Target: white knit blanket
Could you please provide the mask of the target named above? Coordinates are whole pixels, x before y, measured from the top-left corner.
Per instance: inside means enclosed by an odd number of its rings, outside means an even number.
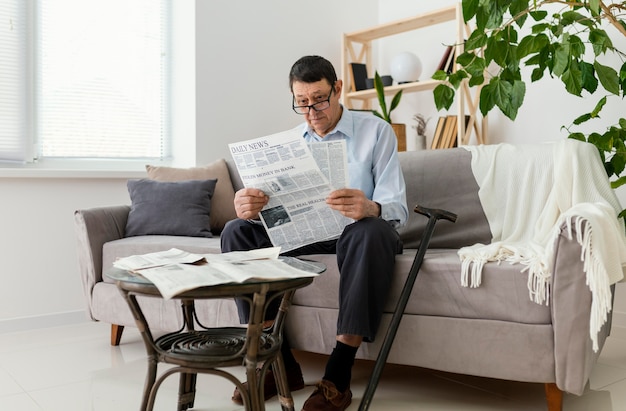
[[[590,144],[568,139],[562,141],[530,145],[512,145],[508,144],[465,146],[472,154],[471,167],[479,187],[479,197],[491,229],[492,240],[490,244],[478,244],[460,249],[458,253],[462,262],[462,286],[480,287],[483,265],[489,261],[521,263],[527,273],[530,298],[538,304],[549,304],[554,247],[562,225],[566,224],[568,236],[572,236],[572,227],[576,227],[576,240],[582,246],[581,258],[584,262],[587,283],[592,293],[590,332],[594,350],[598,349],[597,335],[611,309],[610,285],[624,279],[623,269],[626,265],[626,239],[623,221],[616,219],[621,207],[611,187],[596,148]]]

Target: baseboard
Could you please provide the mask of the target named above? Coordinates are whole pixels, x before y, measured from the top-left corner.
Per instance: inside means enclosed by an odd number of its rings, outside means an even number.
[[[13,318],[12,319],[0,320],[0,334],[12,332],[23,331],[67,325],[78,324],[89,321],[84,310],[77,310],[79,311],[64,312],[37,316]]]

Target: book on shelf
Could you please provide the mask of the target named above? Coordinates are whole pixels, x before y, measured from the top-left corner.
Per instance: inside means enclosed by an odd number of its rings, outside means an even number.
[[[431,149],[437,149],[443,133],[444,126],[446,119],[445,115],[441,117],[439,117],[435,130],[433,138],[431,145]]]
[[[450,55],[453,54],[453,46],[449,45],[450,46],[446,46],[446,48],[442,57],[437,67],[437,70],[447,70],[446,68],[448,67]]]
[[[457,115],[450,115],[446,117],[445,127],[442,140],[439,148],[452,148],[456,142],[457,130]]]
[[[432,143],[431,145],[431,149],[439,149],[452,148],[458,146],[458,115],[447,115],[449,116],[439,117]],[[469,115],[465,115],[465,128],[466,130],[469,123],[470,117]]]

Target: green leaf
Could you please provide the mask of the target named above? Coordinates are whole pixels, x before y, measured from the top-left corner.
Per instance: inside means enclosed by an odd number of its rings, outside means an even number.
[[[454,89],[447,85],[443,84],[439,84],[433,91],[435,103],[437,110],[448,109],[450,108],[453,102],[455,93]]]
[[[448,75],[446,71],[442,70],[438,70],[433,74],[432,79],[437,80],[443,81],[447,79]]]
[[[561,21],[564,26],[571,25],[575,23],[586,25],[588,24],[589,19],[581,14],[575,11],[566,11],[561,14],[562,18]]]
[[[479,106],[482,116],[486,115],[489,111],[495,107],[495,101],[493,97],[493,86],[490,82],[481,89],[479,102]]]
[[[540,68],[535,68],[532,73],[531,76],[531,81],[533,82],[537,81],[543,77],[544,70]]]
[[[394,96],[392,100],[391,105],[389,111],[390,114],[398,105],[400,101],[402,96],[403,90],[399,90]]]
[[[614,181],[613,180],[610,184],[612,189],[616,189],[620,187],[625,184],[626,184],[626,176],[623,176]],[[619,218],[623,218],[626,217],[626,210],[622,210],[618,216]]]
[[[375,73],[374,82],[375,88],[377,92],[377,96],[382,116],[383,119],[388,122],[391,123],[387,110],[386,104],[384,96],[384,86],[381,78],[377,71]]]
[[[625,62],[620,69],[620,86],[622,90],[622,97],[626,97],[626,62]]]
[[[571,133],[568,137],[568,138],[581,141],[586,143],[586,139],[583,133],[577,132],[575,133]]]
[[[623,172],[626,167],[626,156],[622,153],[618,152],[611,158],[610,162],[613,168],[613,173],[614,171],[615,175],[619,175]]]
[[[607,101],[607,100],[606,96],[603,96],[598,102],[595,107],[593,111],[591,112],[591,116],[595,118],[598,117],[599,112],[600,112],[605,105]]]
[[[490,38],[484,52],[485,54],[485,58],[487,62],[494,61],[501,67],[507,67],[507,55],[510,51],[510,47],[508,43],[504,41],[497,41]]]
[[[592,13],[592,15],[599,15],[600,11],[600,0],[590,0],[589,3],[589,7]]]
[[[467,22],[476,15],[477,9],[478,11],[479,0],[463,0],[462,3],[463,17],[465,22]]]
[[[535,10],[537,11],[532,11],[529,13],[532,18],[536,21],[540,21],[544,20],[547,16],[548,15],[547,11],[541,10]]]
[[[578,65],[575,61],[570,64],[568,69],[562,74],[561,79],[564,84],[567,91],[572,94],[577,96],[581,96],[582,88],[582,74],[579,68],[578,69]]]
[[[496,105],[502,112],[505,115],[510,119],[513,120],[515,119],[515,114],[512,109],[511,102],[511,98],[513,86],[510,82],[502,81],[498,78],[494,78],[490,81],[490,85],[493,85],[492,91],[493,99]]]
[[[517,57],[521,59],[526,56],[538,52],[549,45],[549,39],[545,34],[541,33],[535,36],[529,35],[523,38],[520,42],[517,49]]]
[[[456,89],[459,87],[462,80],[468,77],[467,73],[466,72],[462,70],[458,70],[458,71],[451,74],[449,76],[448,80],[452,86]]]
[[[612,136],[610,132],[608,132],[602,135],[596,132],[594,132],[589,135],[588,141],[596,146],[600,150],[607,151],[611,151],[613,146]]]
[[[533,34],[537,34],[546,31],[551,28],[551,25],[547,23],[541,23],[539,24],[533,25],[531,30]]]
[[[464,67],[470,64],[477,56],[472,52],[465,51],[465,52],[460,55],[456,58],[456,63],[459,64]]]
[[[596,56],[605,53],[609,49],[613,49],[613,45],[611,39],[604,30],[595,28],[589,31],[589,37],[588,35],[589,42],[593,45],[593,49]]]
[[[577,36],[573,35],[569,37],[570,51],[570,55],[575,58],[579,58],[581,56],[585,53],[585,46],[581,39]]]
[[[472,50],[484,47],[487,42],[487,35],[483,32],[479,30],[475,30],[475,31],[471,33],[465,44],[465,50]]]
[[[553,57],[554,64],[552,68],[552,71],[555,75],[560,77],[565,71],[567,68],[570,60],[569,44],[555,44],[555,51]]]
[[[472,75],[472,76],[467,84],[471,87],[477,86],[483,84],[485,80],[484,77],[484,75],[480,74],[482,75]]]
[[[486,67],[485,60],[481,57],[475,56],[469,64],[465,65],[465,69],[472,77],[477,76],[483,76],[484,71]]]
[[[591,119],[592,117],[590,113],[586,113],[576,118],[573,122],[574,125],[579,125]]]
[[[594,67],[599,80],[602,85],[607,91],[616,95],[620,95],[620,87],[618,75],[616,71],[612,67],[602,65],[596,60],[594,63]]]
[[[513,0],[510,5],[509,8],[510,13],[513,17],[518,16],[515,23],[521,28],[525,22],[528,16],[526,13],[522,14],[527,8],[528,10],[530,0]]]
[[[592,94],[595,92],[598,86],[598,81],[595,76],[595,70],[592,64],[582,61],[580,63],[580,69],[582,76],[582,88]]]
[[[526,89],[525,84],[523,81],[516,80],[513,84],[513,87],[511,93],[511,99],[510,104],[512,115],[511,119],[513,120],[516,118],[518,110],[522,105],[525,97],[525,93]]]

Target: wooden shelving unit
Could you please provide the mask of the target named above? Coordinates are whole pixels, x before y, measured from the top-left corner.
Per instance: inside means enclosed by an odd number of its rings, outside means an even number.
[[[371,89],[355,91],[350,63],[365,63],[369,70],[373,67],[372,54],[372,42],[378,39],[438,24],[449,22],[454,22],[456,27],[456,57],[462,53],[465,36],[469,36],[470,30],[463,20],[461,2],[457,4],[404,19],[390,22],[362,30],[344,34],[342,53],[342,78],[344,82],[343,104],[348,108],[371,109],[371,99],[376,99],[376,89]],[[486,143],[486,137],[487,125],[486,118],[482,118],[479,125],[478,99],[480,87],[472,94],[465,80],[457,92],[458,137],[458,144],[468,144],[473,130],[478,144]],[[430,79],[421,81],[394,85],[385,87],[385,95],[393,95],[401,89],[404,93],[431,91],[442,82]],[[361,107],[355,107],[354,102],[359,102]],[[469,116],[466,129],[465,115]],[[374,73],[368,73],[372,78]]]

